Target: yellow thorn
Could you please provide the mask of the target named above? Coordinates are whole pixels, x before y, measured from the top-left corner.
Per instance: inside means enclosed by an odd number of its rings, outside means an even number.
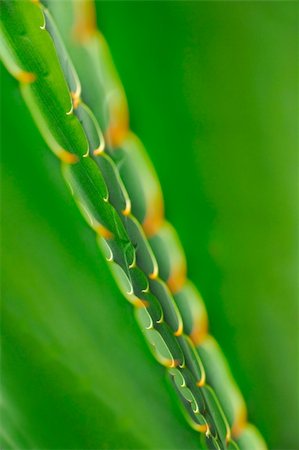
[[[247,412],[246,407],[247,406],[243,405],[242,406],[238,412],[237,417],[236,417],[232,426],[232,434],[234,438],[238,438],[247,424]]]
[[[205,372],[203,372],[202,377],[196,384],[198,387],[203,387],[205,385],[206,381],[206,377]]]
[[[66,163],[70,164],[74,164],[79,161],[79,157],[76,155],[63,149],[59,149],[56,153],[60,160]]]
[[[73,105],[73,109],[77,109],[82,100],[81,100],[80,96],[80,92],[71,92],[71,96]]]
[[[25,84],[29,84],[34,82],[36,80],[36,76],[34,73],[25,71],[20,71],[15,74],[15,78],[20,82]]]
[[[201,433],[206,433],[208,430],[208,425],[206,424],[201,425],[199,424],[193,424],[192,427],[197,431]]]
[[[95,231],[102,237],[106,239],[111,239],[113,237],[113,233],[112,233],[106,228],[103,225],[99,224],[95,227]]]
[[[146,301],[136,297],[137,298],[133,301],[133,305],[138,308],[146,307],[146,309],[149,305],[148,301]]]
[[[183,332],[183,324],[181,320],[179,321],[179,326],[176,332],[174,332],[174,336],[181,336]]]
[[[148,277],[152,280],[153,280],[157,279],[159,272],[158,264],[155,261],[154,268],[153,272],[148,275]]]
[[[231,441],[231,432],[230,428],[227,429],[226,438],[226,443],[228,446],[230,439]]]
[[[126,205],[125,209],[120,212],[125,216],[128,216],[131,212],[131,203],[130,199],[127,199],[126,204]]]
[[[192,330],[189,336],[194,344],[196,346],[200,345],[208,335],[208,323],[206,319],[201,321],[198,320],[194,322]]]
[[[162,199],[158,196],[152,203],[149,207],[146,215],[143,221],[142,226],[147,237],[151,237],[155,235],[161,227],[163,223],[164,219],[164,208]]]
[[[165,367],[172,368],[176,367],[179,364],[176,364],[175,360],[172,359],[162,358],[162,363]]]
[[[73,28],[73,33],[74,39],[79,42],[83,42],[85,41],[97,32],[95,12],[95,8],[93,2],[89,0],[90,1],[79,2],[75,2],[75,8],[74,12],[75,18],[75,22]]]
[[[128,119],[124,119],[124,124],[122,124],[122,126],[111,124],[108,128],[105,134],[105,138],[108,143],[114,148],[115,148],[119,147],[125,138],[128,133]]]
[[[105,146],[104,142],[101,142],[98,148],[93,151],[93,153],[95,156],[100,155],[104,152]]]
[[[167,284],[171,292],[174,294],[180,290],[183,286],[186,280],[186,268],[185,264],[183,264],[180,266],[175,267],[173,271],[170,275],[167,281]]]

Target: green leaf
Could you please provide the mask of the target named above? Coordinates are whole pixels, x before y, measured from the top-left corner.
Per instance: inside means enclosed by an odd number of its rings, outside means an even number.
[[[73,106],[66,82],[63,75],[52,40],[44,25],[45,20],[41,9],[38,5],[28,1],[13,1],[2,1],[1,12],[1,32],[4,36],[5,46],[5,51],[2,56],[5,65],[12,74],[21,81],[22,93],[26,102],[30,108],[35,121],[50,148],[63,159],[71,160],[72,154],[79,155],[85,154],[88,149],[87,142],[81,126],[77,118],[71,113]]]
[[[198,437],[182,419],[179,409],[169,392],[161,369],[148,350],[133,316],[132,308],[119,292],[103,258],[95,245],[94,234],[87,228],[70,195],[59,170],[59,163],[47,150],[32,121],[13,80],[4,72],[1,77],[5,88],[1,91],[6,123],[2,137],[6,149],[12,149],[11,137],[14,133],[13,151],[5,151],[2,160],[2,187],[6,207],[3,213],[3,232],[6,238],[2,242],[3,267],[2,342],[2,387],[6,427],[1,435],[1,447],[6,449],[25,448],[67,449],[80,448],[103,448],[147,448],[152,447],[183,448],[187,441],[192,449],[198,448]]]
[[[100,20],[128,93],[133,126],[145,143],[161,179],[169,217],[178,230],[188,256],[190,275],[201,288],[209,314],[212,329],[234,368],[234,373],[249,405],[250,417],[258,423],[272,448],[297,448],[296,355],[296,299],[298,290],[296,266],[298,262],[294,241],[298,226],[297,181],[295,121],[298,115],[296,102],[297,82],[296,55],[297,5],[293,3],[174,3],[99,2]],[[58,174],[57,165],[47,153],[19,99],[15,85],[4,74],[2,94],[5,98],[2,152],[5,232],[3,271],[6,290],[3,302],[3,383],[13,417],[10,427],[19,446],[5,436],[3,446],[41,448],[95,448],[100,440],[105,448],[131,448],[156,447],[174,448],[197,447],[197,437],[184,424],[174,402],[165,392],[160,369],[147,353],[134,322],[128,322],[132,310],[118,293],[102,259],[95,254],[93,239],[70,201]],[[281,404],[288,406],[288,415],[281,414]],[[85,334],[92,335],[93,347],[84,338]],[[59,8],[66,2],[55,2]],[[128,358],[128,347],[134,361]]]

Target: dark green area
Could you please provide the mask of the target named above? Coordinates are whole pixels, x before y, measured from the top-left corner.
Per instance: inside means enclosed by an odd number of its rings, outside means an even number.
[[[250,417],[263,433],[271,449],[294,449],[299,447],[297,428],[298,414],[298,275],[298,4],[290,2],[123,2],[98,2],[99,23],[109,43],[129,100],[132,128],[142,139],[157,169],[165,195],[167,216],[179,232],[188,258],[190,277],[200,288],[208,308],[211,330],[225,351],[248,404]],[[16,83],[3,71],[2,82],[2,312],[2,385],[3,389],[2,416],[7,424],[6,448],[152,448],[198,448],[197,436],[184,421],[164,377],[164,370],[153,360],[134,321],[130,305],[121,297],[87,227],[76,208],[61,177],[59,164],[47,149],[35,128],[19,94]]]

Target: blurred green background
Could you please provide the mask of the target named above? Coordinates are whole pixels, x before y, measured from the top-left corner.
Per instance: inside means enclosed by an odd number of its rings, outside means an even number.
[[[298,449],[298,206],[298,2],[246,2],[114,1],[97,3],[99,24],[108,41],[128,96],[132,128],[143,140],[160,177],[165,197],[167,217],[179,231],[188,258],[190,278],[199,286],[207,305],[211,330],[225,351],[248,405],[250,419],[261,429],[271,449]],[[199,448],[198,435],[186,425],[161,367],[153,360],[133,319],[131,308],[120,295],[87,227],[76,208],[61,177],[58,162],[43,143],[20,96],[17,85],[2,68],[1,76],[2,256],[2,397],[1,402],[2,448],[19,449],[117,449],[186,449]]]

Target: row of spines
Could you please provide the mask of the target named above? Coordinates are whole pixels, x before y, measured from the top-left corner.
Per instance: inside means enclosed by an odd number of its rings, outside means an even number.
[[[126,102],[123,91],[109,57],[108,48],[102,36],[90,29],[80,41],[81,46],[92,47],[88,51],[92,59],[104,56],[101,67],[108,72],[98,80],[99,92],[106,110],[102,124],[110,157],[104,150],[104,140],[97,120],[89,108],[82,102],[80,81],[56,29],[55,24],[47,10],[41,8],[43,19],[39,29],[48,31],[54,44],[68,88],[71,104],[65,111],[69,124],[57,134],[57,124],[47,127],[47,112],[42,110],[36,90],[41,91],[42,86],[34,86],[46,76],[37,57],[38,74],[33,71],[24,69],[22,62],[12,56],[6,59],[8,67],[19,68],[14,74],[21,82],[23,94],[49,146],[64,162],[64,172],[84,216],[99,236],[98,241],[112,263],[114,273],[128,299],[136,306],[136,314],[158,360],[170,369],[170,377],[181,399],[193,427],[206,433],[210,445],[225,447],[235,445],[231,439],[231,426],[242,444],[242,436],[249,435],[249,441],[254,440],[256,432],[244,424],[244,402],[231,376],[218,346],[207,333],[206,313],[202,300],[192,284],[186,280],[186,261],[174,229],[164,221],[161,189],[154,171],[139,140],[128,131],[128,121],[124,113]],[[222,405],[228,415],[229,427],[215,394],[206,384],[206,377],[200,357],[208,367],[208,380],[222,396]],[[116,98],[110,95],[111,91],[119,92]],[[68,133],[67,127],[72,130],[76,127],[76,133]],[[206,420],[211,409],[213,416]],[[178,380],[183,376],[184,386]],[[77,137],[73,141],[69,134]],[[190,337],[183,335],[184,330]]]

